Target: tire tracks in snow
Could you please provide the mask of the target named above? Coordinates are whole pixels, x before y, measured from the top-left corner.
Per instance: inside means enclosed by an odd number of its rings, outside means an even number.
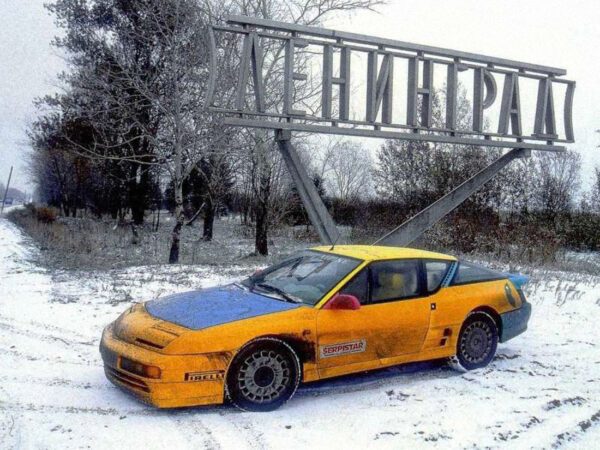
[[[15,376],[0,376],[0,386],[7,382],[12,383],[29,385],[33,383],[37,385],[41,385],[49,387],[60,387],[85,390],[108,390],[112,389],[112,385],[108,384],[108,382],[104,384],[85,382],[79,382],[71,379],[55,377],[51,378],[33,377],[30,376],[26,378]]]
[[[535,442],[543,448],[558,448],[568,443],[573,444],[590,429],[600,425],[600,410],[589,404],[589,399],[577,396],[560,399],[554,399],[543,404],[538,412],[530,415],[526,421],[521,421],[517,428],[512,428],[496,433],[493,441],[500,442],[509,442],[516,446],[519,442]],[[567,416],[569,421],[564,423]]]
[[[199,416],[201,415],[190,412],[183,417],[177,417],[173,419],[176,425],[184,434],[189,443],[192,448],[198,448],[198,441],[194,438],[201,438],[203,449],[218,450],[222,448],[221,444],[218,442],[210,428],[209,428]],[[190,437],[190,430],[192,434]]]
[[[85,415],[111,417],[115,419],[120,419],[124,417],[145,417],[168,418],[173,422],[192,448],[201,448],[213,450],[219,450],[223,447],[213,432],[200,415],[208,411],[194,411],[195,407],[188,410],[164,410],[151,407],[129,408],[90,406],[61,406],[33,403],[10,402],[0,401],[0,415],[17,413],[26,414],[39,414],[44,416],[65,414],[78,416]],[[241,427],[235,426],[235,422],[230,422],[239,430],[246,430],[238,438],[240,444],[247,444],[248,448],[263,449],[268,447],[262,438],[262,433],[252,433],[249,440],[247,431],[253,426],[245,419]],[[225,413],[225,416],[235,416],[239,418],[239,413]],[[218,416],[223,418],[223,413]]]
[[[248,412],[237,411],[236,412],[227,416],[227,421],[244,437],[243,440],[251,449],[259,450],[263,450],[271,447],[264,438],[264,434],[256,428],[252,422],[247,418]],[[256,417],[256,413],[254,413],[254,417]]]
[[[77,343],[85,345],[94,345],[94,342],[89,340],[89,337],[75,331],[57,326],[47,323],[38,322],[33,320],[26,322],[19,321],[0,314],[0,327],[5,327],[14,331],[20,334],[35,335],[42,337],[47,337],[68,344]],[[41,334],[34,330],[47,330],[60,333],[64,337],[60,337],[53,334]],[[70,335],[71,340],[68,340]]]
[[[75,344],[88,346],[88,347],[96,345],[95,341],[68,340],[68,338],[62,337],[49,333],[43,334],[30,329],[20,329],[7,322],[0,320],[0,330],[5,330],[11,333],[17,334],[31,338],[36,338],[42,341],[50,343],[54,343],[58,342],[69,348],[69,350],[73,350],[72,346]]]
[[[7,355],[15,358],[17,363],[24,359],[33,362],[42,361],[50,363],[57,363],[74,365],[79,366],[85,366],[89,367],[98,366],[98,364],[96,364],[91,361],[81,361],[71,360],[71,361],[63,359],[61,356],[51,357],[35,354],[28,352],[19,351],[13,348],[6,349],[0,348],[0,355]]]
[[[600,425],[600,409],[594,413],[579,422],[573,427],[556,435],[553,443],[552,444],[552,448],[559,448],[568,443],[575,442],[591,429]]]
[[[124,415],[139,416],[161,416],[161,410],[159,410],[148,407],[148,409],[128,409],[106,408],[94,406],[87,407],[79,406],[61,406],[32,403],[10,402],[0,402],[0,411],[10,411],[33,412],[44,414],[57,414],[61,413],[72,414],[89,414],[105,416],[113,416],[120,417]]]

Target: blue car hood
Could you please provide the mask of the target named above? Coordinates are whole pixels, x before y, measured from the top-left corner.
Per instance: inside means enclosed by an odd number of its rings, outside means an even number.
[[[156,318],[174,323],[190,329],[197,330],[234,321],[298,308],[303,305],[292,303],[253,293],[235,285],[224,286],[175,294],[147,302],[145,306],[148,313]]]

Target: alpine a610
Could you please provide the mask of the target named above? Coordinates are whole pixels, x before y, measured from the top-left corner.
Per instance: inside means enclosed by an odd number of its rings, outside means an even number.
[[[494,358],[497,344],[513,338],[526,330],[532,309],[521,289],[527,277],[497,272],[447,255],[408,248],[349,245],[318,247],[298,253],[237,283],[172,295],[132,306],[104,330],[100,346],[106,375],[111,382],[150,404],[160,407],[178,407],[224,403],[227,399],[243,410],[268,411],[279,407],[292,397],[299,384],[411,362],[446,358],[460,371],[485,367]]]

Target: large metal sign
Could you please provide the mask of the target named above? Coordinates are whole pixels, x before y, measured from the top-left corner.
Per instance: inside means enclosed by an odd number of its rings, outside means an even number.
[[[567,73],[563,69],[362,35],[234,15],[226,24],[210,28],[211,60],[207,105],[211,110],[226,114],[225,125],[273,129],[281,153],[312,223],[324,243],[339,242],[340,234],[291,142],[294,131],[506,148],[512,149],[431,205],[376,241],[380,245],[406,246],[470,196],[513,160],[529,156],[532,150],[563,152],[565,143],[574,142],[572,115],[575,82],[561,78]],[[216,45],[219,32],[239,40],[238,67],[234,93],[229,85],[220,88],[219,56],[223,52]],[[317,106],[310,114],[294,94],[297,84],[308,81],[309,74],[299,69],[320,74],[310,86],[311,100],[317,95]],[[471,120],[465,125],[465,111],[459,115],[459,86],[471,86]],[[433,120],[435,95],[442,89],[445,93],[444,117]],[[522,101],[526,98],[535,103],[534,108],[525,108]],[[283,63],[275,78],[272,71],[281,59]],[[363,65],[353,63],[360,55],[367,60]],[[557,112],[556,102],[562,103],[562,114]],[[403,93],[396,88],[404,82]]]
[[[565,149],[561,144],[573,142],[572,108],[575,82],[561,78],[567,73],[563,69],[362,35],[234,15],[225,26],[213,26],[211,30],[212,54],[211,80],[209,84],[208,103],[213,110],[234,115],[225,121],[231,125],[298,131],[400,139],[470,145],[557,151]],[[224,105],[214,104],[219,74],[215,33],[229,33],[240,39],[239,69],[236,92],[232,101]],[[305,81],[308,75],[297,71],[295,61],[299,52],[311,55],[320,75],[320,107],[318,112],[311,114],[299,108],[294,97],[294,83]],[[272,61],[283,54],[282,94],[278,104],[266,105],[264,79],[265,61]],[[471,89],[472,119],[469,127],[460,127],[457,122],[457,102],[459,79],[470,81]],[[434,126],[432,118],[434,76],[440,69],[442,74],[445,93],[445,116],[441,125]],[[534,111],[527,116],[522,108],[523,93],[536,98]],[[355,98],[351,86],[353,79],[365,80],[360,99]],[[485,127],[484,112],[494,109],[498,110],[491,130]],[[352,61],[362,55],[367,61],[365,65],[352,70]],[[400,78],[404,83],[404,93],[395,92]],[[359,100],[359,113],[351,109],[351,103]],[[533,122],[527,135],[523,124],[526,120]],[[562,114],[555,109],[555,101],[560,101],[563,106]],[[538,92],[523,92],[523,83]],[[265,46],[265,42],[275,41],[281,44]]]

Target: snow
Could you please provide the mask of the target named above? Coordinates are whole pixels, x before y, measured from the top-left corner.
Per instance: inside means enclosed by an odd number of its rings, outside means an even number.
[[[105,379],[97,346],[102,328],[131,303],[200,286],[210,286],[229,281],[236,268],[224,275],[211,266],[150,266],[100,272],[49,271],[32,263],[37,249],[14,225],[0,218],[0,448],[8,448],[233,448],[330,447],[345,448],[552,448],[597,448],[600,437],[600,357],[597,320],[600,309],[600,276],[533,269],[527,294],[535,309],[527,333],[499,347],[497,357],[489,367],[465,374],[457,373],[438,363],[415,364],[305,385],[283,409],[270,413],[243,413],[228,405],[163,411],[145,405],[115,388]]]

